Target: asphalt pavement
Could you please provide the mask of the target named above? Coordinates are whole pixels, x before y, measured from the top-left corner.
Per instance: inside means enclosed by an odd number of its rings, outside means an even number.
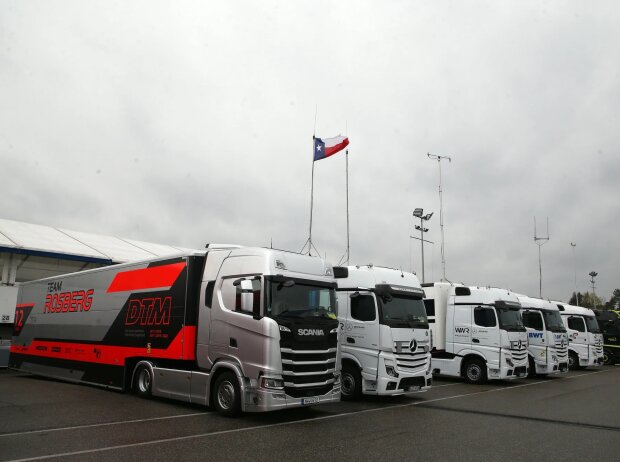
[[[620,459],[620,399],[619,394],[620,366],[570,372],[561,376],[490,383],[482,386],[469,385],[456,380],[436,380],[431,391],[413,396],[383,399],[372,397],[355,402],[346,402],[280,412],[244,415],[238,418],[225,418],[206,408],[163,399],[142,399],[134,395],[35,377],[14,371],[0,370],[0,461],[16,460],[129,461],[235,460],[270,461],[360,460],[421,461],[530,461],[536,459],[551,461],[595,461]]]

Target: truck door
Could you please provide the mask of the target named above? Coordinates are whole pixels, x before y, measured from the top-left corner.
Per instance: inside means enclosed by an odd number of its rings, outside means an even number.
[[[485,353],[496,352],[500,345],[500,331],[499,331],[495,308],[487,306],[476,306],[473,310],[473,322],[471,339],[473,348],[484,351],[486,359],[490,360],[491,356]]]
[[[523,310],[522,314],[523,318],[523,322],[527,331],[529,345],[539,351],[547,346],[545,343],[545,330],[542,315],[538,310]]]
[[[587,358],[589,356],[588,351],[589,351],[588,344],[588,334],[586,330],[585,320],[580,316],[569,316],[567,320],[567,328],[569,337],[569,341],[577,352],[582,354],[580,356]]]
[[[369,292],[360,292],[351,295],[350,302],[350,306],[342,342],[343,347],[343,351],[347,351],[357,358],[362,367],[362,374],[364,378],[372,380],[376,379],[378,366],[379,324],[375,295]]]

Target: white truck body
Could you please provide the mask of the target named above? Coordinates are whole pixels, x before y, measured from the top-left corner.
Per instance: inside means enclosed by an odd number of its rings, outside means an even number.
[[[563,321],[568,333],[569,365],[570,369],[576,369],[597,366],[601,366],[604,362],[603,339],[603,335],[599,327],[593,310],[579,306],[575,306],[558,302],[554,302],[558,306]]]
[[[560,315],[557,305],[549,301],[541,299],[528,297],[523,295],[518,297],[522,307],[521,312],[528,336],[528,345],[529,367],[530,374],[547,375],[568,371],[568,335]]]
[[[528,371],[527,342],[527,333],[522,321],[518,297],[509,291],[497,288],[469,287],[460,284],[442,283],[423,284],[426,295],[426,306],[433,338],[432,361],[433,374],[461,377],[472,383],[483,383],[487,380],[503,380],[526,376]]]
[[[426,391],[432,385],[432,375],[430,369],[430,332],[423,300],[424,293],[417,278],[414,274],[394,269],[370,265],[362,266],[335,267],[334,271],[338,288],[338,317],[340,324],[340,343],[342,367],[342,398],[356,398],[359,394],[380,395],[398,395]]]

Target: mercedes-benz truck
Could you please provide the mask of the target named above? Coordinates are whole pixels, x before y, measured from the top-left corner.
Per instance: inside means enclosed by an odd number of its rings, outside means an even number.
[[[337,284],[338,314],[340,325],[340,341],[342,368],[342,399],[357,399],[361,394],[376,395],[399,395],[427,391],[432,383],[430,356],[430,331],[423,300],[424,294],[416,275],[398,270],[371,265],[359,266],[335,267],[334,272]]]
[[[221,246],[168,258],[118,265],[24,283],[19,289],[9,362],[13,369],[75,382],[94,384],[118,390],[132,389],[144,398],[152,395],[212,406],[221,413],[235,415],[242,411],[266,411],[340,401],[340,363],[338,355],[338,322],[336,312],[336,288],[331,265],[319,258],[269,249]]]
[[[469,287],[458,284],[439,282],[441,283],[421,284],[427,296],[425,302],[432,332],[433,345],[432,354],[432,369],[434,374],[463,378],[468,382],[478,384],[484,383],[488,380],[503,380],[526,376],[528,372],[527,333],[523,324],[520,310],[521,306],[517,296],[508,290],[484,287]]]
[[[521,311],[524,325],[527,331],[528,341],[529,375],[546,375],[568,372],[568,337],[566,329],[562,321],[557,305],[547,300],[522,296],[518,296],[522,307]]]
[[[602,365],[604,360],[603,355],[603,336],[599,327],[593,310],[587,308],[556,302],[559,309],[563,321],[568,333],[569,343],[569,368],[574,370],[589,367],[594,367]]]
[[[603,361],[605,365],[611,365],[620,363],[620,310],[595,310],[595,314],[600,328],[602,330],[604,342],[603,347]]]

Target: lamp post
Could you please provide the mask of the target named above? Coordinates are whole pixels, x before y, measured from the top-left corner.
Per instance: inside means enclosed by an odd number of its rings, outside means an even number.
[[[596,301],[595,286],[595,282],[594,278],[598,275],[598,273],[594,271],[592,271],[588,274],[591,278],[591,282],[593,294],[593,303],[595,309],[596,307]]]
[[[424,256],[424,242],[433,243],[430,241],[425,241],[424,237],[424,233],[428,232],[428,228],[424,228],[423,223],[424,221],[428,221],[432,216],[433,212],[423,215],[423,208],[416,208],[413,212],[413,216],[420,219],[420,225],[415,225],[415,229],[420,231],[420,236],[419,238],[412,236],[409,238],[419,239],[421,242],[421,250],[422,272],[422,283],[426,282],[425,281]]]

